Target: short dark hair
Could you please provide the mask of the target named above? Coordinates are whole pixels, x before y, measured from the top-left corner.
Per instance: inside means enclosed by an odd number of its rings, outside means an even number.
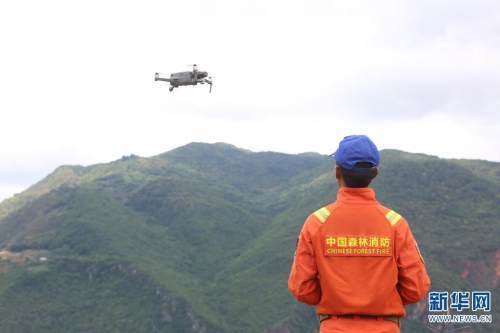
[[[366,172],[358,173],[348,170],[344,168],[340,167],[342,176],[345,184],[348,187],[355,188],[359,188],[368,187],[372,180],[376,177],[377,173],[377,168],[370,163],[366,162],[359,162],[354,166],[357,168],[361,168],[366,169]]]

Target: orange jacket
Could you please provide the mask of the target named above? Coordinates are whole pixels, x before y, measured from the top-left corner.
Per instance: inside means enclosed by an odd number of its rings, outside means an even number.
[[[430,286],[430,280],[417,244],[405,219],[395,212],[376,202],[375,193],[371,188],[349,188],[343,187],[338,192],[336,201],[316,211],[307,218],[300,233],[293,263],[288,282],[288,288],[298,301],[311,305],[317,305],[316,310],[318,314],[356,314],[405,316],[404,305],[417,302],[425,296]]]

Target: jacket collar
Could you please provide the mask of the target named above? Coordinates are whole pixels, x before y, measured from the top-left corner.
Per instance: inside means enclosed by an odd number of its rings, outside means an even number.
[[[355,188],[343,187],[338,190],[337,195],[337,201],[343,203],[376,203],[376,198],[375,191],[371,188],[365,187],[367,188]]]

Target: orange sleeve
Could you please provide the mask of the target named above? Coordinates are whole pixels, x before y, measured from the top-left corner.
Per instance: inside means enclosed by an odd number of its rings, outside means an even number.
[[[288,289],[297,300],[310,305],[314,305],[318,304],[321,298],[321,293],[318,270],[316,265],[313,246],[308,228],[308,222],[314,222],[310,216],[304,225],[299,235],[297,242],[296,250],[288,281]]]
[[[404,219],[402,219],[396,226],[396,249],[398,272],[398,280],[397,289],[404,304],[416,303],[425,297],[430,287],[430,279],[426,270],[425,264],[408,224]]]

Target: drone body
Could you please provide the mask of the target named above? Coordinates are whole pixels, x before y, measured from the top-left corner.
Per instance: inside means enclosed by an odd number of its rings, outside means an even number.
[[[213,81],[212,83],[211,77],[208,77],[208,72],[202,71],[198,71],[196,63],[193,66],[193,70],[184,72],[172,73],[169,78],[161,76],[163,75],[159,73],[155,73],[155,81],[164,81],[170,83],[169,91],[172,92],[174,88],[176,88],[180,86],[197,85],[198,83],[203,84],[207,83],[211,86],[209,92],[211,92]]]

